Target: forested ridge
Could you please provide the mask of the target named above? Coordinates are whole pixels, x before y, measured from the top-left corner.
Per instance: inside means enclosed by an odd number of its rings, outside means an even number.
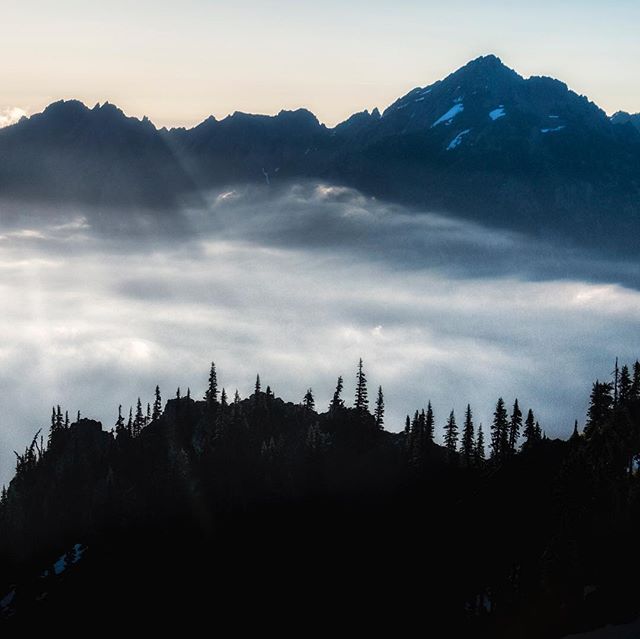
[[[469,404],[462,414],[434,415],[431,402],[408,413],[403,432],[385,430],[385,398],[381,386],[370,389],[361,359],[353,386],[339,377],[329,407],[318,407],[310,388],[298,404],[283,401],[257,376],[253,393],[245,399],[220,387],[214,363],[203,399],[179,390],[165,404],[158,386],[152,399],[124,411],[119,407],[113,428],[105,431],[100,423],[54,406],[50,422],[16,458],[16,474],[0,499],[0,621],[19,629],[101,618],[118,625],[128,618],[144,619],[149,628],[176,619],[185,624],[245,623],[248,611],[282,630],[289,624],[300,633],[336,618],[357,628],[444,627],[471,637],[557,637],[607,623],[625,621],[640,615],[638,531],[640,527],[640,364],[616,366],[611,380],[594,382],[583,429],[577,422],[569,440],[548,439],[531,408],[499,398],[490,424],[480,427]]]

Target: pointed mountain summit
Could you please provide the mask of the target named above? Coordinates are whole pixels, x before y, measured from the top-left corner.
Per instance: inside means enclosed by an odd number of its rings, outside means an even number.
[[[413,89],[384,110],[360,111],[330,130],[305,108],[269,116],[236,112],[220,120],[210,117],[192,129],[156,129],[148,119],[137,120],[108,103],[90,109],[78,101],[60,101],[49,106],[42,113],[0,130],[0,193],[8,198],[166,209],[205,190],[239,182],[267,182],[304,178],[330,180],[358,188],[374,196],[514,230],[560,237],[577,243],[637,252],[640,248],[640,129],[637,117],[621,112],[610,118],[600,108],[553,77],[522,77],[493,54],[474,59],[442,80]]]

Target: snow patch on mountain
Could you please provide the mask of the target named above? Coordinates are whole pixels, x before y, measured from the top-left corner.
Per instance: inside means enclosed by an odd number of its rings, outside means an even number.
[[[460,113],[464,111],[464,107],[463,103],[457,103],[443,115],[434,122],[431,126],[432,129],[442,123],[449,125],[454,118]]]
[[[506,112],[504,107],[503,105],[499,105],[499,107],[489,112],[489,116],[493,122],[501,118],[506,116]]]
[[[472,130],[467,128],[467,130],[461,131],[448,145],[446,150],[449,151],[453,150],[458,147],[461,143],[464,136],[468,134]]]

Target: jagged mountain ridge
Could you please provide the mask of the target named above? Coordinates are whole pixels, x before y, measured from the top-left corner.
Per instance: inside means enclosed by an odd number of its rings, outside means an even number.
[[[315,178],[348,184],[376,196],[515,230],[559,235],[582,242],[602,245],[609,236],[613,245],[636,249],[640,226],[640,134],[631,117],[608,117],[603,111],[556,79],[541,77],[523,78],[492,55],[479,58],[430,86],[415,88],[383,111],[357,113],[332,129],[324,126],[308,110],[282,111],[276,117],[235,113],[219,121],[211,117],[192,129],[156,129],[149,121],[129,118],[110,104],[89,109],[75,101],[55,103],[37,115],[0,131],[0,196],[156,207],[169,207],[186,198],[196,197],[201,190],[236,182],[271,182],[284,179]]]

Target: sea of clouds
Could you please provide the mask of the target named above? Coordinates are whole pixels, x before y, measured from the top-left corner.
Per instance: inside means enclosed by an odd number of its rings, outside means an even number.
[[[440,428],[452,407],[461,420],[468,401],[486,429],[498,396],[534,409],[549,436],[568,436],[576,419],[583,423],[591,381],[609,375],[616,356],[627,362],[639,357],[640,265],[592,256],[575,249],[377,201],[351,189],[312,182],[276,186],[226,188],[171,216],[149,212],[97,211],[75,206],[57,210],[32,204],[0,203],[0,402],[0,484],[11,479],[14,450],[22,449],[40,427],[47,428],[52,404],[101,420],[106,428],[112,428],[120,402],[126,411],[139,397],[148,402],[157,383],[165,399],[190,386],[193,397],[203,395],[210,361],[216,360],[221,384],[231,393],[250,394],[256,374],[286,399],[297,403],[311,386],[320,409],[328,403],[338,375],[344,375],[346,400],[351,400],[358,357],[363,357],[372,399],[377,385],[383,385],[387,406],[386,428],[399,431],[406,415],[432,400]]]

